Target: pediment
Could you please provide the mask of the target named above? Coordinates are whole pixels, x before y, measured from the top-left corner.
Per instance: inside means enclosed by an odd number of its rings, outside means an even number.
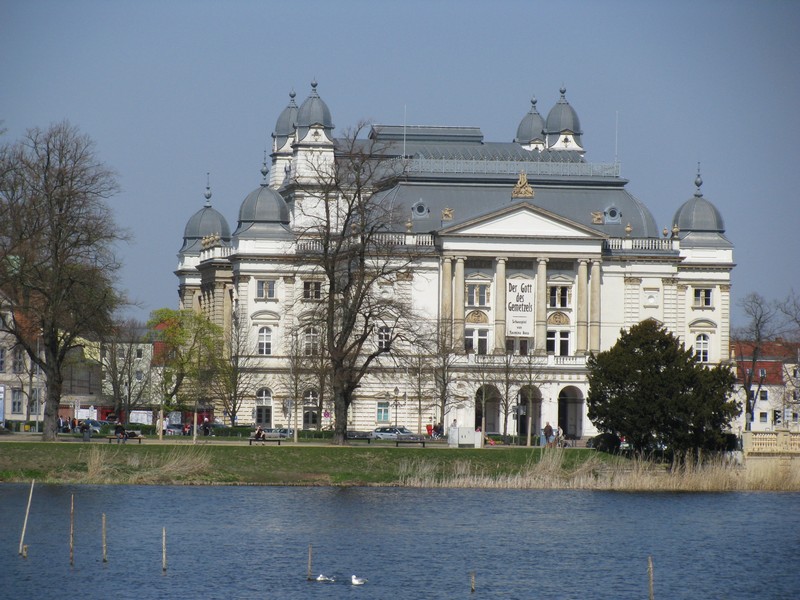
[[[273,311],[265,310],[261,310],[251,314],[251,321],[278,321],[281,317],[279,313]]]
[[[443,236],[519,237],[554,238],[571,238],[604,239],[604,235],[586,226],[526,202],[514,204],[456,225],[444,229],[439,233]]]

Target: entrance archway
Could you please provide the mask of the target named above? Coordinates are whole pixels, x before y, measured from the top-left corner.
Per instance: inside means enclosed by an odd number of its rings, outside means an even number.
[[[498,433],[500,420],[500,396],[499,392],[495,386],[487,384],[480,387],[476,393],[475,398],[475,429],[482,427],[484,420],[484,409],[485,411],[485,426],[484,433]]]
[[[560,391],[558,398],[558,424],[561,428],[565,436],[569,439],[579,439],[583,434],[582,430],[584,409],[584,400],[583,395],[579,388],[572,386],[567,386]]]
[[[536,386],[523,386],[520,390],[517,398],[519,407],[518,416],[518,435],[524,439],[520,442],[525,444],[528,433],[529,416],[532,439],[537,440],[541,429],[541,415],[542,397],[541,392]]]

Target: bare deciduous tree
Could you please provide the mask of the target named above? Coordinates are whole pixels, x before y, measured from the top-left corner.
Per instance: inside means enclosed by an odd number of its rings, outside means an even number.
[[[120,266],[114,253],[115,245],[126,237],[115,223],[107,201],[117,190],[115,175],[96,158],[93,141],[66,122],[43,129],[32,129],[18,142],[0,147],[0,329],[12,335],[45,375],[47,391],[45,404],[43,440],[56,440],[57,414],[63,387],[62,365],[80,337],[95,338],[112,327],[114,311],[123,303],[123,297],[114,289],[115,278]]]
[[[104,394],[110,399],[117,417],[124,413],[126,419],[130,419],[131,411],[151,404],[153,400],[151,393],[152,373],[152,345],[146,341],[146,326],[136,320],[125,320],[117,323],[111,332],[105,336],[101,342],[100,359],[104,373]]]
[[[295,203],[295,213],[300,235],[303,263],[309,267],[308,277],[321,277],[318,289],[312,289],[313,296],[305,320],[316,323],[323,333],[330,368],[335,420],[333,443],[346,444],[347,413],[360,382],[378,356],[387,353],[401,336],[409,315],[409,307],[399,293],[394,293],[413,256],[404,245],[403,221],[395,208],[391,194],[378,193],[393,187],[402,171],[402,162],[390,157],[375,139],[361,140],[358,135],[367,127],[363,122],[338,141],[334,161],[308,162],[307,166],[313,173],[313,177],[297,179],[297,189],[304,201]],[[380,345],[374,342],[380,328],[385,335]]]

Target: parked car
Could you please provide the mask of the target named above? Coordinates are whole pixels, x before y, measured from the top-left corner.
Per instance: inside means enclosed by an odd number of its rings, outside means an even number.
[[[78,428],[80,431],[81,424],[86,423],[91,430],[93,434],[99,434],[101,427],[107,423],[98,421],[94,419],[84,419],[79,424]]]
[[[407,428],[403,426],[381,426],[372,431],[372,437],[375,439],[388,439],[392,440],[415,437],[415,434]]]
[[[165,429],[165,433],[168,435],[183,435],[183,425],[179,424],[168,424]]]

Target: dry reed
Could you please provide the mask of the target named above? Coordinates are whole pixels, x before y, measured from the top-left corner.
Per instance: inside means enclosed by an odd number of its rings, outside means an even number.
[[[209,452],[202,448],[174,448],[165,454],[157,453],[126,453],[117,448],[105,449],[98,446],[94,446],[88,450],[86,459],[87,471],[82,483],[103,484],[115,483],[124,484],[148,484],[169,483],[207,472],[212,464]]]
[[[570,471],[564,467],[565,449],[553,449],[544,451],[540,461],[530,461],[516,474],[502,474],[490,473],[465,461],[456,462],[448,469],[424,459],[403,462],[399,467],[398,484],[405,487],[434,488],[554,489],[571,489],[621,491],[708,492],[733,491],[800,491],[800,461],[751,461],[745,466],[714,460],[699,464],[690,462],[671,469],[663,465],[641,459],[610,465],[593,456]]]

